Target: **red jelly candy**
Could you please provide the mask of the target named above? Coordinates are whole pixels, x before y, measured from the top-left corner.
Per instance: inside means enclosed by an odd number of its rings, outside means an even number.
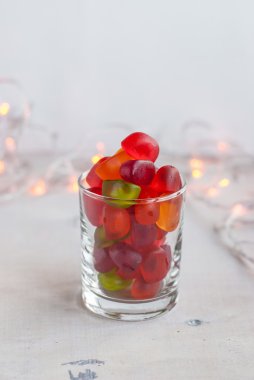
[[[109,252],[110,257],[117,267],[118,267],[117,274],[121,277],[125,279],[129,279],[134,278],[137,274],[138,269],[142,261],[142,255],[134,250],[132,247],[127,244],[121,242],[110,247]]]
[[[166,276],[168,272],[170,267],[170,263],[168,258],[168,254],[161,248],[151,252],[146,256],[144,261],[143,262],[140,267],[140,271],[143,278],[145,282],[150,283],[154,283],[160,281]]]
[[[83,196],[83,201],[84,211],[87,217],[91,224],[95,226],[99,226],[102,224],[103,216],[103,211],[105,204],[102,200],[92,196],[94,194],[91,194],[91,196],[84,193]],[[89,188],[88,191],[95,194],[101,195],[101,188]]]
[[[111,271],[115,266],[114,262],[111,259],[108,253],[108,249],[106,247],[106,249],[95,247],[93,253],[94,266],[97,272],[105,273]]]
[[[150,283],[146,283],[143,281],[139,279],[136,279],[133,283],[131,289],[131,294],[134,299],[147,299],[155,297],[158,293],[160,289],[161,285],[161,282]]]
[[[158,192],[154,189],[149,186],[142,186],[141,189],[140,196],[139,194],[139,199],[156,198],[160,196],[160,193]]]
[[[137,223],[133,220],[132,222],[131,231],[131,243],[133,248],[139,252],[144,253],[151,251],[154,247],[154,243],[157,237],[157,231],[158,229],[156,225],[144,225]]]
[[[121,143],[122,147],[126,152],[128,154],[132,157],[136,159],[155,161],[157,159],[159,152],[159,146],[155,139],[154,139],[150,136],[144,133],[140,132],[135,132],[126,137]]]
[[[157,171],[151,184],[151,187],[161,194],[164,193],[172,193],[176,192],[181,189],[182,184],[181,179],[179,172],[175,167],[168,165],[162,167]]]
[[[102,186],[102,181],[100,177],[96,174],[96,170],[97,166],[101,164],[101,163],[107,159],[109,158],[107,157],[103,157],[94,165],[93,166],[89,172],[86,177],[86,181],[90,187],[94,187],[101,188]]]
[[[141,186],[142,185],[149,185],[151,182],[155,174],[155,167],[153,163],[154,162],[143,160],[130,160],[123,163],[120,168],[120,174],[121,176],[125,181],[133,183]]]
[[[172,256],[171,249],[170,245],[166,244],[162,245],[161,247],[165,252],[168,258],[169,263],[171,263]]]
[[[130,229],[130,217],[128,211],[125,210],[127,209],[120,208],[116,208],[112,207],[109,205],[105,205],[104,210],[103,222],[106,235],[109,240],[115,240],[120,239],[127,235]]]
[[[139,204],[135,206],[135,217],[137,222],[144,225],[155,224],[159,217],[159,204],[154,202],[150,203],[144,204]]]

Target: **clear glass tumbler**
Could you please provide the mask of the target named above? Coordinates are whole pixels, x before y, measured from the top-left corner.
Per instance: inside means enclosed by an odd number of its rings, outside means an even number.
[[[79,177],[81,232],[82,264],[82,296],[85,306],[91,311],[99,315],[118,320],[136,321],[152,318],[172,309],[176,305],[178,294],[178,282],[180,267],[182,239],[183,211],[186,185],[183,179],[183,187],[176,193],[155,198],[137,199],[117,199],[103,196],[96,190],[90,191],[86,183],[86,172]]]

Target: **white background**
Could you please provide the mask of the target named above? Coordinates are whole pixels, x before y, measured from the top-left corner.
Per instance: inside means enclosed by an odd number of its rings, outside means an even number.
[[[42,0],[0,0],[0,76],[16,77],[24,86],[29,98],[34,104],[33,118],[38,122],[45,124],[49,129],[60,133],[61,148],[72,147],[85,137],[88,130],[114,122],[127,123],[140,130],[152,131],[164,125],[172,135],[176,135],[182,123],[193,118],[205,119],[214,125],[219,135],[228,135],[236,139],[248,149],[252,149],[254,113],[253,105],[254,79],[254,25],[253,21],[254,3],[250,0],[184,0],[180,1],[160,0]]]

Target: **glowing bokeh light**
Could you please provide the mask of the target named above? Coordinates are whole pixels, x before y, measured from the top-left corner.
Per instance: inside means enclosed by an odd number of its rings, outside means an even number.
[[[103,152],[105,149],[105,144],[102,142],[97,142],[96,144],[96,148],[99,152]]]
[[[231,212],[232,216],[236,217],[237,216],[241,216],[245,214],[246,214],[247,210],[246,207],[245,207],[240,203],[235,204],[232,208],[232,211]]]
[[[191,158],[193,159],[190,159],[189,163],[191,168],[194,169],[202,169],[204,166],[204,164],[202,160],[195,158]]]
[[[42,179],[40,179],[30,187],[29,192],[31,195],[36,196],[40,196],[44,195],[47,191],[47,189],[46,182]]]
[[[94,155],[91,159],[91,161],[94,165],[95,164],[103,157],[103,155],[98,153],[99,154]]]
[[[228,143],[223,141],[219,141],[217,144],[217,147],[218,151],[223,152],[227,152],[229,149],[229,145]]]
[[[77,178],[76,176],[71,176],[69,180],[68,186],[67,187],[68,191],[73,193],[77,193],[79,189],[78,185]]]
[[[11,153],[15,152],[16,148],[16,143],[14,139],[15,138],[9,137],[8,136],[5,140],[5,146],[7,151]]]
[[[227,178],[222,178],[218,183],[219,187],[225,188],[223,187],[228,187],[230,183],[230,180]]]
[[[217,196],[219,194],[219,190],[215,187],[210,187],[207,191],[207,196],[212,198]]]
[[[0,160],[0,175],[4,173],[6,168],[5,166],[5,162],[2,160]]]
[[[0,104],[0,116],[5,116],[9,113],[10,109],[10,105],[6,102],[4,102]]]
[[[202,177],[203,176],[203,172],[199,169],[193,169],[192,172],[192,177],[196,179],[198,179]]]

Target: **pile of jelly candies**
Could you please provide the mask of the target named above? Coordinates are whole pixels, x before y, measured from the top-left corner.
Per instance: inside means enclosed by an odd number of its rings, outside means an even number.
[[[93,166],[87,175],[86,180],[88,185],[89,197],[86,191],[83,197],[84,211],[91,224],[95,226],[93,258],[94,267],[98,273],[98,278],[101,288],[107,291],[114,292],[125,289],[128,293],[128,297],[135,299],[146,299],[154,297],[161,289],[162,281],[169,272],[172,260],[170,247],[166,242],[166,235],[177,228],[179,223],[182,199],[181,195],[171,199],[158,202],[158,198],[179,191],[182,186],[180,174],[175,167],[168,165],[156,168],[154,163],[159,153],[159,144],[150,136],[141,132],[135,132],[126,137],[121,143],[121,148],[112,156],[103,158]],[[93,196],[93,194],[101,195],[104,197]],[[138,201],[142,198],[146,201]]]

